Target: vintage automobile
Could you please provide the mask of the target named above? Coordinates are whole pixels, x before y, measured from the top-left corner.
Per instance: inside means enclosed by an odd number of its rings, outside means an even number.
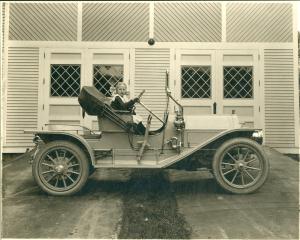
[[[263,185],[267,178],[269,170],[269,164],[262,146],[262,130],[242,128],[236,115],[185,116],[181,105],[175,99],[166,86],[167,105],[163,120],[161,119],[140,101],[143,106],[148,110],[149,116],[146,122],[146,130],[143,135],[136,130],[132,121],[132,112],[116,111],[110,105],[109,99],[94,87],[84,86],[81,90],[78,100],[85,113],[98,117],[99,131],[94,131],[82,126],[63,126],[48,125],[48,130],[38,131],[33,131],[35,147],[32,157],[32,168],[34,179],[44,192],[54,195],[73,195],[82,189],[91,173],[97,168],[139,168],[156,169],[165,168],[182,169],[192,171],[207,169],[212,172],[218,184],[229,193],[244,194],[254,192]],[[158,118],[162,125],[158,130],[150,130],[152,117]],[[168,110],[170,101],[177,107],[172,116]]]

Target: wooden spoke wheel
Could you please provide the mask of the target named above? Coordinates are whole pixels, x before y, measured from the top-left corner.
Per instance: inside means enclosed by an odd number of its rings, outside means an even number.
[[[252,140],[244,138],[236,138],[226,142],[216,151],[213,162],[213,172],[217,182],[221,187],[230,192],[240,194],[250,193],[255,191],[263,185],[267,178],[269,170],[269,163],[261,146]]]
[[[54,142],[47,143],[38,153],[34,161],[33,166],[33,175],[35,180],[40,187],[46,192],[52,195],[71,195],[81,190],[86,182],[89,175],[89,163],[86,154],[76,145],[72,143],[65,141],[52,141]]]

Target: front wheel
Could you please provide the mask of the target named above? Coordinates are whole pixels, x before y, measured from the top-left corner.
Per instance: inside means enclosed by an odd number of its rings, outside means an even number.
[[[47,143],[38,153],[33,163],[32,169],[34,178],[38,185],[46,192],[52,195],[56,195],[65,196],[74,194],[82,189],[82,188],[86,182],[89,175],[89,163],[86,154],[76,145],[72,143],[65,141],[52,141],[54,142]]]
[[[218,184],[224,189],[229,192],[239,194],[244,194],[253,192],[260,188],[263,185],[267,178],[269,170],[269,163],[261,146],[252,140],[244,138],[236,138],[226,142],[216,151],[212,166],[214,175]]]

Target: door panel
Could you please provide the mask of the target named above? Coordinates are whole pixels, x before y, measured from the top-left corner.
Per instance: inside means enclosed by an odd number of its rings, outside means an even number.
[[[190,115],[194,115],[201,114],[205,115],[213,113],[213,104],[216,100],[215,85],[214,80],[215,82],[215,50],[177,50],[176,55],[176,72],[177,79],[175,87],[175,97],[180,100],[181,104],[184,106],[184,110],[185,114]]]
[[[260,125],[258,114],[259,96],[258,66],[258,52],[254,50],[224,50],[217,52],[217,76],[218,76],[216,88],[218,93],[217,98],[217,104],[218,114],[237,114],[244,127],[259,127]]]
[[[101,92],[106,95],[110,94],[110,87],[115,85],[119,81],[124,81],[128,86],[129,72],[129,51],[117,49],[91,49],[85,50],[63,49],[45,49],[44,70],[43,99],[43,109],[41,125],[48,124],[56,124],[83,125],[98,131],[97,117],[85,115],[85,118],[82,117],[82,110],[78,102],[78,97],[81,87],[86,86],[95,86]]]
[[[184,111],[186,115],[208,115],[212,114],[223,115],[229,115],[234,114],[238,115],[241,123],[246,127],[260,127],[259,114],[259,99],[258,60],[258,52],[254,50],[177,50],[176,55],[176,82],[175,91],[176,97],[184,107]]]
[[[46,124],[50,124],[50,130],[52,124],[82,125],[83,123],[81,115],[81,110],[77,98],[79,94],[81,85],[84,85],[84,77],[83,51],[79,50],[57,49],[45,49],[43,89],[43,97],[42,102],[43,104],[42,125]]]
[[[116,86],[117,83],[121,81],[127,83],[127,90],[129,91],[130,88],[129,83],[129,50],[123,49],[88,49],[87,60],[88,69],[87,74],[87,85],[91,86],[95,86],[100,92],[104,94],[108,97],[112,96],[111,88]],[[93,130],[99,130],[97,116],[85,116],[85,125],[89,127]]]

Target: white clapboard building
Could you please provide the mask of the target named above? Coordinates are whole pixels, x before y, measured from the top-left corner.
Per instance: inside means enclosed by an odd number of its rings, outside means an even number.
[[[265,144],[284,153],[299,153],[299,115],[296,7],[294,2],[196,2],[8,2],[2,3],[4,51],[2,79],[2,113],[3,118],[2,135],[4,153],[23,152],[32,146],[32,135],[23,132],[29,129],[42,129],[45,124],[78,124],[95,129],[97,125],[95,117],[83,117],[77,98],[81,87],[85,85],[94,85],[102,92],[109,95],[109,88],[117,82],[122,81],[127,83],[131,97],[146,89],[142,102],[161,117],[165,109],[166,97],[165,90],[167,70],[169,73],[169,86],[174,96],[184,107],[185,115],[237,114],[244,127],[263,128]],[[138,111],[144,118],[147,114],[139,107]]]

